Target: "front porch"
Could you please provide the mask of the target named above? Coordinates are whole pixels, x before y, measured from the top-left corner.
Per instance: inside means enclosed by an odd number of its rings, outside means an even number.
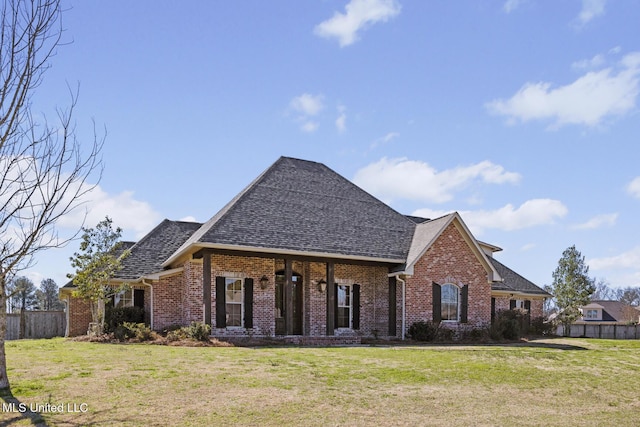
[[[395,280],[392,284],[388,277],[389,265],[359,264],[312,258],[287,258],[263,254],[231,253],[212,250],[201,250],[194,258],[202,260],[202,319],[212,327],[212,336],[224,340],[236,340],[245,338],[274,339],[288,344],[311,345],[353,345],[361,343],[361,337],[376,336],[396,336],[396,314]]]

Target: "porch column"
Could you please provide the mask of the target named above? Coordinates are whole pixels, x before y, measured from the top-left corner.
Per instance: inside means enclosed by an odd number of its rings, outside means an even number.
[[[335,333],[335,306],[336,296],[335,289],[334,266],[334,262],[327,262],[326,267],[326,282],[327,280],[326,289],[326,336],[333,336]]]
[[[210,326],[212,325],[211,318],[211,253],[207,251],[203,251],[203,305],[204,323]]]
[[[284,288],[285,310],[285,323],[286,335],[293,335],[293,296],[292,273],[292,259],[285,259],[285,284]]]

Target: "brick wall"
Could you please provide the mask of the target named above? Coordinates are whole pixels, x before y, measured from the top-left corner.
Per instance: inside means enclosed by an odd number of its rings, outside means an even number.
[[[92,320],[90,304],[88,300],[83,299],[70,296],[68,300],[67,311],[68,309],[68,336],[73,337],[87,334],[89,324]]]
[[[489,324],[491,319],[491,286],[488,280],[487,272],[454,224],[451,223],[415,265],[413,277],[407,277],[406,296],[406,324],[407,330],[415,321],[429,321],[433,320],[432,305],[432,281],[440,284],[451,283],[459,286],[468,285],[468,326],[479,327]],[[401,296],[401,287],[399,286],[399,301]]]
[[[183,313],[183,275],[178,274],[171,276],[163,277],[158,281],[153,283],[153,329],[159,331],[171,326],[185,324]]]

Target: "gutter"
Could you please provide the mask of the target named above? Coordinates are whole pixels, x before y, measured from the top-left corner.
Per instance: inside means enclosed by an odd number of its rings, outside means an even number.
[[[396,277],[396,280],[402,283],[402,313],[401,340],[405,340],[406,330],[406,283],[405,279],[401,278],[401,275],[404,275],[406,278],[406,272],[397,272],[388,274],[388,277]]]
[[[153,300],[154,302],[153,293],[153,287],[151,283],[147,283],[145,278],[141,278],[141,283],[144,285],[148,286],[150,289],[150,327],[153,331],[154,323],[154,317]]]
[[[402,327],[401,332],[402,330],[402,336],[401,340],[405,340],[406,330],[406,284],[405,280],[401,279],[399,274],[396,278],[398,281],[402,282]]]

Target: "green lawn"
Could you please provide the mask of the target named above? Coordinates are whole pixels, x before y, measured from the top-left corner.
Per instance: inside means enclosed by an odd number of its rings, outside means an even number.
[[[87,412],[39,413],[27,418],[16,412],[0,412],[0,425],[29,425],[43,420],[48,425],[186,425],[199,426],[222,425],[461,425],[590,425],[635,426],[640,424],[640,341],[565,339],[535,341],[525,345],[479,346],[373,347],[324,348],[267,347],[255,348],[175,347],[138,344],[101,344],[54,339],[14,341],[6,343],[9,373],[13,396],[24,405],[65,405]]]

